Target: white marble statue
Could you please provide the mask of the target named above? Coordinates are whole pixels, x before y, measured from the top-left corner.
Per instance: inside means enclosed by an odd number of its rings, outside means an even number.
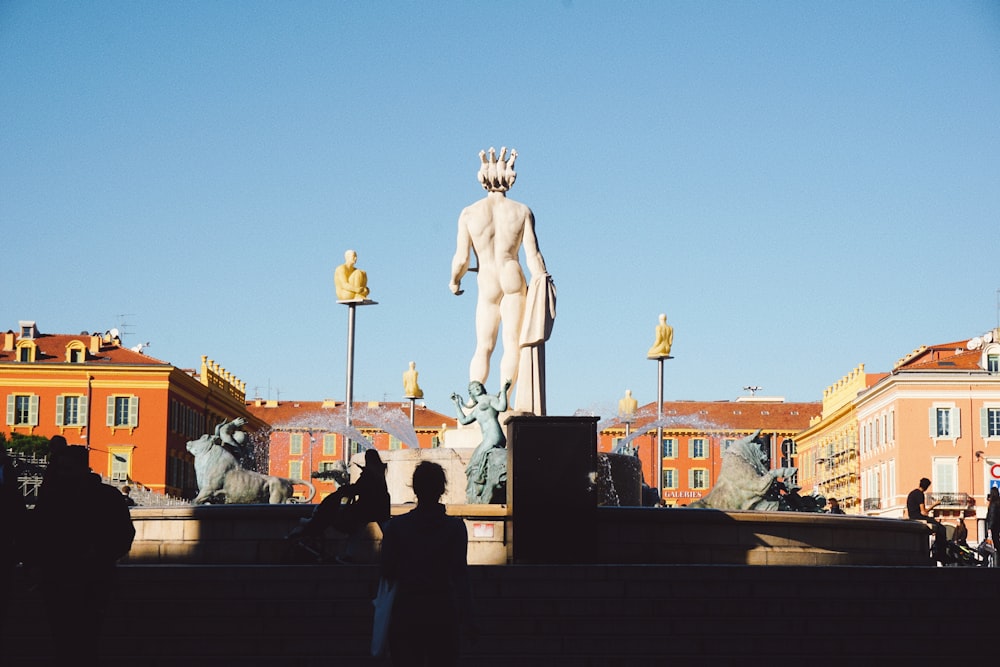
[[[493,147],[488,153],[480,151],[481,165],[477,178],[488,193],[486,197],[465,208],[459,216],[456,252],[452,262],[450,289],[456,295],[462,295],[461,280],[468,271],[477,271],[478,298],[475,321],[476,347],[470,366],[469,380],[485,383],[489,375],[491,356],[501,330],[503,348],[500,364],[501,377],[517,380],[513,410],[541,415],[545,414],[544,344],[550,335],[555,316],[555,287],[548,273],[535,235],[533,214],[527,206],[507,198],[505,193],[517,179],[514,164],[517,154],[513,149],[508,160],[506,148],[502,148],[499,157]],[[522,244],[531,281],[526,281],[518,256]],[[479,266],[470,268],[470,258],[474,251]]]

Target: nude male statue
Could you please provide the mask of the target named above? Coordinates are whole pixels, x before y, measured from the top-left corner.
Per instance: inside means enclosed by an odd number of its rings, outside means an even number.
[[[488,160],[484,151],[480,153],[482,164],[477,178],[488,193],[486,197],[465,208],[459,216],[456,252],[452,262],[450,289],[456,295],[462,295],[461,280],[468,270],[477,271],[478,298],[475,321],[476,347],[470,364],[469,381],[485,382],[489,375],[491,355],[496,345],[498,333],[502,325],[503,352],[500,363],[501,377],[517,379],[522,347],[529,345],[538,346],[540,337],[547,338],[554,314],[554,290],[535,236],[533,212],[525,205],[507,198],[505,194],[517,177],[513,167],[517,152],[511,151],[509,160],[505,159],[507,149],[502,147],[498,161],[495,150],[491,147]],[[532,283],[543,281],[539,291],[549,287],[551,307],[532,307],[532,317],[545,319],[546,311],[552,311],[547,325],[535,325],[527,336],[535,339],[526,342],[521,328],[528,303],[528,286],[518,258],[519,248],[523,245]],[[470,251],[475,253],[479,267],[470,269]],[[545,329],[543,336],[537,334],[538,329]],[[517,393],[522,394],[521,384]]]

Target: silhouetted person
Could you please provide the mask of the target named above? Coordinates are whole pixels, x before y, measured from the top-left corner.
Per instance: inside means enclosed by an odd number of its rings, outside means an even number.
[[[131,496],[131,488],[127,485],[121,487],[121,492],[125,500],[126,504],[130,507],[136,506],[136,502]]]
[[[994,486],[990,488],[988,496],[988,504],[986,518],[986,526],[992,541],[992,545],[995,550],[1000,550],[1000,489]],[[993,565],[996,566],[996,557],[994,554],[994,561]]]
[[[844,510],[840,506],[839,501],[835,498],[831,498],[829,501],[830,506],[829,513],[834,514],[843,515],[845,514]]]
[[[462,519],[447,516],[444,505],[439,502],[446,488],[444,468],[435,463],[425,461],[418,464],[413,474],[412,487],[417,498],[417,506],[406,514],[393,518],[385,527],[381,549],[381,575],[398,584],[389,627],[389,648],[393,665],[447,667],[457,664],[460,648],[460,628],[464,623],[467,630],[473,630],[470,588],[467,573],[467,530]]]
[[[124,496],[117,488],[102,483],[100,477],[90,471],[87,448],[67,445],[64,438],[55,435],[50,442],[50,461],[39,491],[38,500],[30,518],[31,541],[27,560],[38,582],[50,628],[58,664],[96,664],[101,641],[101,623],[114,581],[116,562],[129,551],[135,532]]]
[[[376,450],[369,449],[365,451],[365,465],[356,482],[342,487],[332,494],[328,495],[315,509],[312,516],[289,534],[290,539],[319,535],[327,528],[331,526],[340,532],[352,535],[372,521],[383,526],[390,518],[390,499],[385,477],[385,466]]]
[[[2,638],[8,603],[11,597],[12,580],[14,569],[21,560],[25,534],[27,512],[23,496],[18,486],[16,471],[4,445],[0,444],[0,638]]]
[[[931,481],[927,478],[921,478],[917,487],[908,494],[906,504],[908,518],[912,520],[922,520],[929,524],[935,535],[934,550],[935,558],[942,561],[946,558],[946,530],[942,524],[929,515],[929,511],[934,509],[941,501],[936,502],[928,507],[925,504],[925,495],[927,490],[931,485]]]

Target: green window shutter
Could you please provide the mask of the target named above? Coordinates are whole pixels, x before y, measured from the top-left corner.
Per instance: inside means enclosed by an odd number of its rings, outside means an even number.
[[[79,399],[79,425],[84,426],[89,426],[88,419],[89,412],[88,407],[88,397],[82,395]]]
[[[39,397],[36,395],[31,395],[29,403],[29,424],[33,426],[38,426],[39,401]]]
[[[115,424],[114,420],[115,416],[115,396],[107,396],[106,425],[112,428]]]
[[[980,410],[980,436],[983,438],[987,438],[989,434],[988,426],[989,412],[988,408],[982,407]]]
[[[929,436],[933,438],[937,437],[937,408],[931,407],[928,412],[929,426]]]
[[[65,397],[62,395],[58,395],[56,398],[56,416],[55,421],[57,426],[61,426],[65,425],[64,407],[65,401]]]
[[[136,395],[129,398],[129,427],[136,427],[138,424],[138,411],[139,399]]]
[[[961,410],[958,406],[951,409],[952,427],[952,435],[956,440],[962,436],[961,429]]]
[[[7,412],[6,425],[13,425],[15,418],[15,396],[11,394],[7,396]]]

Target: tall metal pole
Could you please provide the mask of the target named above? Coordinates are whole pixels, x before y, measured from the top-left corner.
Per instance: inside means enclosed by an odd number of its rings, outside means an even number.
[[[349,311],[348,322],[347,345],[346,397],[346,429],[349,433],[353,426],[352,416],[353,408],[354,347],[355,329],[356,306],[378,305],[376,301],[366,300],[338,301],[348,307]],[[352,441],[349,435],[345,435],[345,442],[343,460],[349,475],[349,467],[351,456]]]
[[[658,375],[657,388],[657,425],[656,442],[653,451],[655,455],[654,467],[656,479],[656,485],[658,496],[658,502],[663,503],[662,446],[662,435],[663,429],[662,425],[663,411],[664,362],[664,356],[657,358]]]
[[[349,433],[352,427],[353,397],[354,344],[356,302],[346,303],[349,310],[348,322],[347,345],[346,397],[346,429],[348,433],[345,438],[344,451],[343,457],[346,471],[349,471],[352,443]]]

